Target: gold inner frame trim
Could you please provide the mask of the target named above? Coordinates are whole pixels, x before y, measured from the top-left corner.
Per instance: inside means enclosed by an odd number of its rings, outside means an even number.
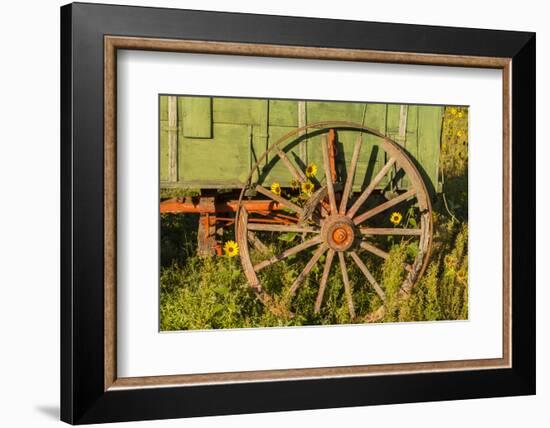
[[[104,390],[152,387],[187,386],[202,384],[212,384],[292,380],[318,378],[355,377],[377,375],[507,368],[511,367],[511,273],[511,190],[512,182],[511,159],[511,58],[429,54],[275,45],[187,40],[177,40],[133,37],[105,36],[104,41]],[[502,358],[391,364],[272,370],[121,378],[117,377],[116,356],[116,168],[116,54],[118,49],[271,57],[407,64],[450,66],[502,69],[503,86],[503,283]]]

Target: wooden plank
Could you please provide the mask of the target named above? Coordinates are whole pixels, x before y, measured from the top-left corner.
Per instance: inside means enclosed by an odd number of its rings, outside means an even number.
[[[213,119],[214,123],[257,125],[260,125],[260,116],[258,113],[266,99],[227,98],[219,98],[215,97],[212,104],[213,110]]]
[[[294,127],[298,126],[298,104],[296,101],[286,100],[275,100],[271,99],[269,103],[269,122],[271,125],[283,127]]]
[[[408,105],[401,105],[400,107],[399,120],[398,141],[403,142],[405,141],[406,135],[407,122],[408,114]]]
[[[167,95],[163,95],[159,97],[159,114],[161,123],[166,122],[167,124],[168,118],[168,97]]]
[[[179,101],[181,113],[182,136],[188,138],[212,138],[212,99],[209,97],[189,97],[179,97]]]
[[[242,184],[249,174],[250,134],[249,126],[236,124],[214,124],[213,138],[209,140],[194,138],[180,138],[179,151],[179,175],[182,185],[192,187],[219,187],[232,188]]]
[[[416,156],[417,147],[411,147],[407,139],[408,137],[409,109],[410,111],[411,106],[407,105],[402,105],[400,111],[399,138],[399,142],[403,144],[408,153],[412,155],[412,156]],[[405,176],[397,184],[398,189],[404,189],[410,187],[411,183],[409,178]],[[417,115],[417,109],[411,116]],[[410,150],[414,150],[415,154]]]
[[[441,129],[443,113],[443,108],[439,106],[418,106],[418,151],[417,160],[426,174],[428,179],[431,181],[432,187],[429,191],[437,188],[439,164]]]
[[[401,118],[400,115],[402,106],[398,104],[388,104],[387,109],[387,117],[386,122],[387,126],[386,131],[386,135],[391,139],[399,144],[399,145],[404,147],[405,143],[405,139],[400,137],[399,133],[400,129],[400,122]],[[390,180],[392,184],[391,191],[395,191],[396,182],[395,178],[398,171],[398,167],[396,163],[392,168],[388,175],[388,179]]]
[[[168,182],[168,130],[167,132],[168,124],[168,96],[164,95],[159,97],[159,144],[160,144],[159,151],[159,158],[160,180],[162,182]]]
[[[307,119],[309,123],[312,123],[322,121],[348,121],[357,123],[361,122],[363,115],[364,107],[363,103],[328,101],[307,101]]]
[[[401,105],[397,104],[388,104],[386,114],[386,130],[385,135],[393,140],[398,142],[399,136],[400,115]]]
[[[301,128],[307,125],[307,120],[306,101],[297,101],[298,119],[298,127]],[[305,140],[299,144],[298,151],[300,158],[306,166],[308,162],[307,155],[307,140]],[[300,133],[301,136],[307,133],[305,131]]]
[[[271,101],[266,98],[259,103],[253,103],[250,107],[251,111],[257,115],[257,117],[254,122],[257,124],[249,124],[251,129],[250,160],[251,167],[256,164],[261,157],[269,149],[269,132]],[[265,167],[268,161],[267,156],[258,166],[251,177],[252,182],[258,182],[263,168]]]
[[[257,111],[258,117],[258,121],[259,125],[254,128],[257,132],[254,136],[254,155],[251,152],[251,156],[253,155],[253,163],[257,162],[257,160],[268,149],[269,145],[268,141],[269,139],[269,114],[270,102],[267,100],[261,100],[263,101],[258,107]]]
[[[358,191],[368,185],[377,174],[386,162],[385,156],[383,151],[379,146],[380,139],[370,134],[365,134],[365,138],[363,143],[357,168],[357,172],[354,182],[353,190]],[[387,108],[386,104],[369,104],[367,106],[365,116],[365,126],[375,130],[385,135],[386,131]],[[387,176],[379,184],[377,188],[383,187],[387,182]]]
[[[409,154],[415,158],[418,156],[418,105],[409,105],[408,108],[407,120],[406,137],[405,146]]]
[[[168,172],[167,177],[168,181],[173,182],[178,181],[178,123],[177,97],[175,96],[169,96],[167,101],[168,127],[167,131],[168,133]]]
[[[408,155],[416,159],[418,155],[418,105],[408,105],[407,110],[405,136],[403,144],[406,150]],[[405,176],[397,182],[397,188],[401,190],[410,188],[411,184],[409,177]]]

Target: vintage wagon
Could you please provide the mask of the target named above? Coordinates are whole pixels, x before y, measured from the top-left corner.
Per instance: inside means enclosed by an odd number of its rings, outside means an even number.
[[[357,317],[352,290],[364,284],[350,284],[348,272],[350,266],[364,274],[366,288],[378,296],[379,306],[362,315],[375,320],[383,314],[386,291],[377,276],[381,262],[388,258],[390,245],[405,240],[412,249],[402,265],[404,280],[398,295],[406,296],[425,270],[429,258],[432,240],[431,200],[440,188],[439,163],[443,107],[371,103],[180,96],[162,95],[160,99],[160,167],[161,213],[194,213],[200,215],[198,249],[201,254],[222,254],[222,243],[220,237],[226,227],[235,227],[236,245],[228,250],[238,252],[246,278],[259,299],[280,316],[288,316],[282,303],[290,300],[319,261],[323,264],[314,306],[315,312],[320,312],[334,256],[338,258],[349,314],[353,318]],[[291,285],[282,290],[271,290],[263,285],[263,273],[283,259],[292,259],[299,255],[307,261]],[[273,242],[274,235],[281,244],[276,252],[265,241]]]

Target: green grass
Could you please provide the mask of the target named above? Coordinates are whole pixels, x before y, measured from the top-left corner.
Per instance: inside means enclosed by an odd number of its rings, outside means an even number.
[[[171,330],[263,327],[340,324],[363,321],[350,319],[337,258],[335,257],[320,315],[313,310],[323,265],[323,258],[317,264],[290,304],[281,301],[279,305],[286,305],[296,316],[289,318],[276,316],[259,301],[248,285],[241,268],[239,258],[219,257],[200,257],[196,255],[197,230],[197,217],[189,215],[161,215],[161,228],[160,328],[164,331]],[[429,264],[423,277],[416,285],[408,299],[398,299],[395,294],[404,280],[403,261],[413,258],[415,249],[407,240],[392,242],[389,259],[381,264],[376,258],[365,259],[368,266],[382,282],[388,298],[383,322],[400,322],[468,319],[468,289],[467,285],[468,267],[467,248],[468,236],[467,213],[467,109],[450,107],[445,110],[441,154],[441,171],[444,178],[443,195],[438,195],[434,203],[434,243]],[[280,262],[262,271],[262,285],[271,295],[280,296],[288,289],[311,254],[301,254]],[[380,306],[381,301],[371,287],[365,286],[365,279],[355,266],[348,262],[349,276],[352,284],[355,307],[358,314],[365,314]],[[276,253],[287,243],[273,239],[268,241],[270,250]],[[224,241],[234,239],[232,230],[228,230],[223,237]],[[406,219],[405,207],[402,212]]]

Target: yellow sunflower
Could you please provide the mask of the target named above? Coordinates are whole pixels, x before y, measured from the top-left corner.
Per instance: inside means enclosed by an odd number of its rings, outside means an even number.
[[[402,219],[402,214],[398,212],[393,212],[390,217],[390,222],[395,225],[399,225],[401,223]]]
[[[238,244],[231,240],[225,243],[224,247],[224,251],[227,256],[232,257],[238,255],[239,251]]]
[[[458,114],[458,117],[461,118],[462,118],[464,114],[461,110]]]
[[[460,137],[462,136],[462,131],[460,130],[457,131],[457,136]]]
[[[271,186],[270,188],[273,193],[277,195],[280,195],[281,193],[281,187],[279,183],[278,182],[274,182]]]
[[[450,112],[453,116],[457,114],[457,108],[453,107],[450,110]]]
[[[303,194],[308,196],[311,195],[314,190],[315,187],[313,183],[309,181],[308,181],[301,183],[301,190]]]
[[[466,279],[466,273],[465,269],[460,269],[456,274],[457,279],[462,282]]]
[[[317,166],[313,163],[311,163],[307,166],[306,171],[306,176],[309,177],[314,177],[317,173]]]
[[[290,186],[292,190],[298,190],[300,187],[300,182],[294,179],[290,181]]]

